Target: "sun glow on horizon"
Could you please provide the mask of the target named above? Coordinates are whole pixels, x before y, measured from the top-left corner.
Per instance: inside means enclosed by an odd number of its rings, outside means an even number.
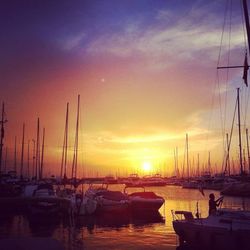
[[[142,167],[145,172],[150,172],[152,169],[152,164],[149,162],[143,162],[143,163]]]

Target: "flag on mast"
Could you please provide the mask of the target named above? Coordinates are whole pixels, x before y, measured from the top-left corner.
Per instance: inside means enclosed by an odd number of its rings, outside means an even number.
[[[248,71],[249,67],[247,57],[247,52],[245,53],[244,68],[243,77],[242,77],[244,81],[244,82],[248,88],[248,79],[247,81],[248,75]]]

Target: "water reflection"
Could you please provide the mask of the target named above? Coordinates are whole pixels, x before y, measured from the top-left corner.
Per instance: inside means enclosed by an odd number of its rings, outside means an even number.
[[[196,205],[198,201],[198,208],[202,217],[208,216],[208,199],[209,193],[213,192],[216,198],[220,196],[219,192],[209,190],[205,190],[205,197],[197,190],[184,189],[174,186],[167,186],[165,187],[151,187],[146,189],[156,193],[165,198],[166,202],[161,208],[159,212],[152,214],[134,214],[130,213],[120,214],[100,214],[93,216],[88,216],[71,219],[67,216],[61,217],[53,217],[49,218],[33,217],[26,214],[14,214],[0,213],[3,215],[0,219],[0,238],[6,238],[15,236],[50,237],[59,240],[63,245],[66,250],[70,250],[87,249],[85,250],[99,249],[136,250],[150,250],[154,249],[161,250],[190,250],[188,246],[182,247],[178,247],[178,238],[173,230],[171,210],[188,210],[195,214],[197,209]],[[250,198],[225,197],[223,207],[234,208],[244,208],[250,210]],[[114,185],[109,188],[113,190],[123,190],[122,185]]]
[[[163,223],[163,225],[165,221],[163,217],[159,212],[154,212],[156,213],[145,213],[147,214],[139,213],[133,213],[117,214],[103,213],[96,215],[81,217],[76,218],[75,221],[75,226],[78,228],[86,227],[87,228],[91,231],[95,228],[104,228],[117,229],[125,227],[131,226],[134,228],[139,227],[150,226],[151,224],[158,223]]]
[[[32,236],[37,237],[52,237],[55,231],[59,226],[61,222],[61,218],[56,216],[57,217],[47,217],[49,218],[38,216],[33,216],[30,215],[26,216],[27,221],[28,219],[29,227],[30,231]]]

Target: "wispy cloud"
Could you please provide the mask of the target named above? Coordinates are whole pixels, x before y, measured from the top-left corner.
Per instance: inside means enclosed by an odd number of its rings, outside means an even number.
[[[69,36],[63,39],[59,40],[59,42],[61,45],[63,49],[68,50],[72,50],[78,48],[82,45],[83,40],[86,36],[87,35],[83,32],[77,34],[70,36]]]
[[[130,145],[132,144],[143,145],[146,143],[154,143],[167,142],[171,143],[177,140],[181,140],[185,137],[181,132],[180,134],[158,128],[156,128],[150,132],[146,130],[141,132],[135,131],[132,135],[131,132],[135,130],[132,128],[130,128],[127,133],[127,134],[120,130],[114,131],[100,131],[94,134],[88,134],[88,136],[83,140],[91,144],[102,145],[108,143],[115,144],[119,144],[123,147],[125,144]],[[190,135],[194,137],[198,137],[207,133],[207,130],[199,127],[192,126],[188,131]],[[194,121],[193,125],[198,122]]]
[[[179,23],[174,26],[164,29],[157,27],[150,27],[142,31],[138,26],[131,27],[122,32],[114,34],[107,34],[100,37],[93,41],[87,48],[87,52],[92,55],[97,55],[102,53],[124,58],[133,57],[136,55],[140,58],[140,56],[149,60],[154,63],[158,62],[161,64],[165,62],[165,66],[167,61],[173,63],[180,60],[194,59],[197,55],[201,53],[206,55],[206,59],[204,63],[210,59],[215,60],[219,52],[215,48],[219,46],[221,31],[220,29],[213,29],[207,25],[193,24],[189,24],[184,22]],[[242,32],[238,27],[234,27],[234,39],[231,44],[231,49],[238,47],[239,44],[242,44]]]

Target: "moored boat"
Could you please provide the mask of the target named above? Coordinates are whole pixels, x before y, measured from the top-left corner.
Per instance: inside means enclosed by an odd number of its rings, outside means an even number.
[[[222,190],[221,189],[221,193],[222,195],[237,196],[246,197],[250,197],[250,182],[240,181],[236,182],[233,182],[229,184]]]
[[[82,194],[76,194],[74,193],[71,197],[71,207],[73,214],[80,216],[85,215],[89,215],[93,214],[96,210],[97,206],[97,201]]]
[[[129,200],[127,196],[121,192],[119,191],[114,191],[108,190],[108,185],[103,185],[100,187],[95,187],[91,184],[89,188],[85,193],[86,197],[93,199],[97,202],[97,212],[121,212],[127,210],[129,207]]]
[[[186,244],[194,248],[201,249],[249,249],[250,218],[250,211],[237,210],[229,209],[219,209],[215,214],[211,215],[206,218],[194,218],[192,213],[187,211],[177,211],[173,212],[173,226],[176,233],[179,237],[180,246]]]
[[[58,215],[61,211],[61,199],[57,196],[55,191],[52,185],[48,184],[44,183],[46,184],[41,184],[37,186],[37,187],[34,191],[32,196],[30,200],[29,209],[30,213],[33,215],[44,215],[49,216]]]
[[[160,173],[152,176],[145,176],[142,178],[131,178],[125,182],[125,185],[128,187],[133,187],[150,186],[165,186],[167,183],[165,179],[161,177]]]
[[[130,194],[127,194],[127,189],[129,187],[125,187],[124,191],[128,196],[130,203],[130,207],[132,211],[149,212],[157,212],[164,203],[165,201],[163,197],[157,195],[153,192],[149,191],[145,191],[145,187],[141,187],[143,190],[144,191],[134,192]]]

